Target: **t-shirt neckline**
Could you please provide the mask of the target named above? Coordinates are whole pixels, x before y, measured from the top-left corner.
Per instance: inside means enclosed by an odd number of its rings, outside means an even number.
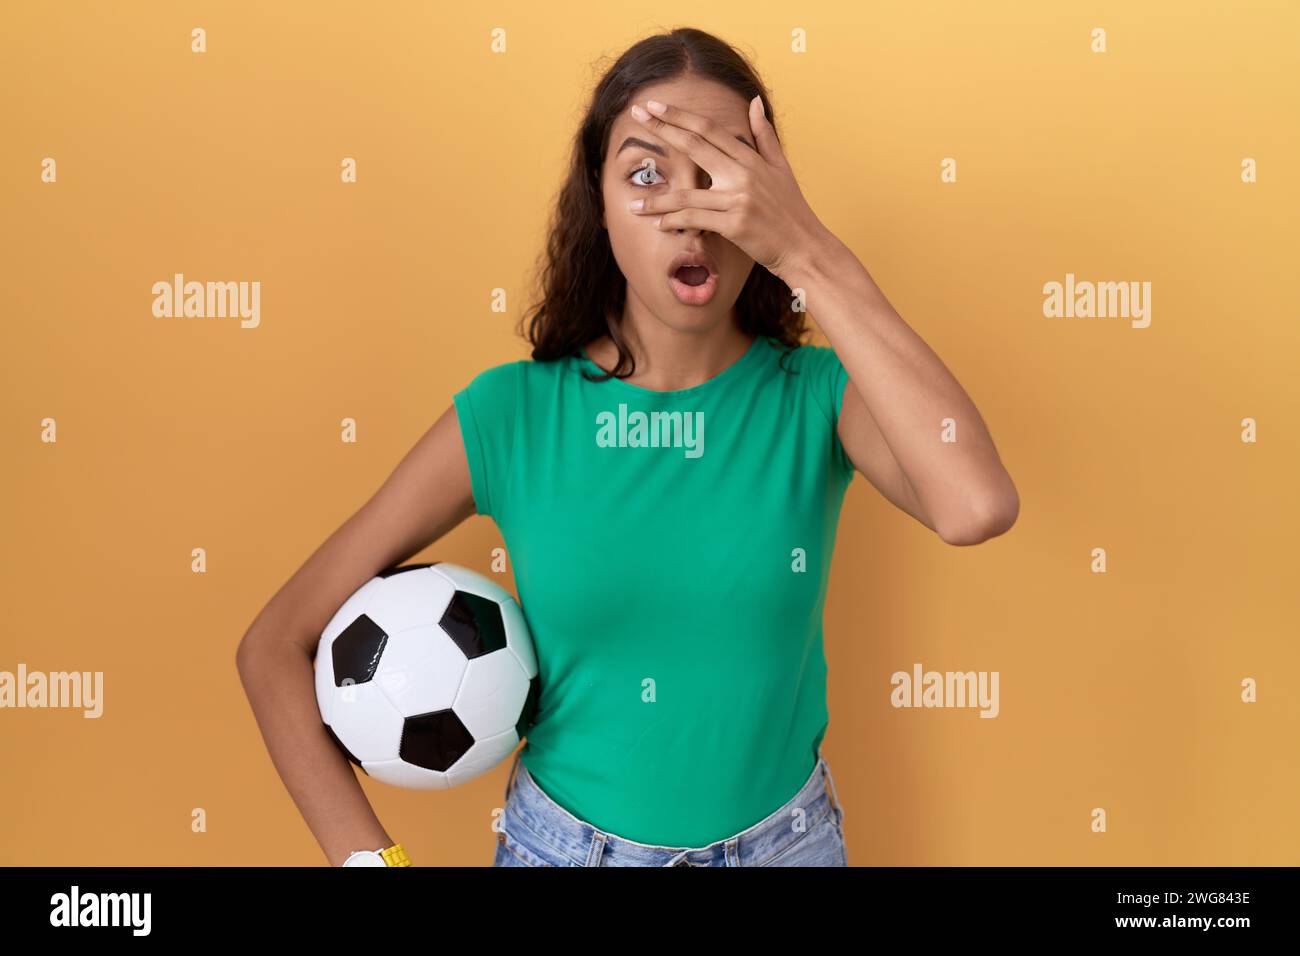
[[[674,390],[659,390],[646,388],[615,377],[594,384],[611,384],[644,397],[678,397],[695,395],[733,377],[743,368],[752,363],[760,352],[765,340],[764,336],[757,334],[746,352],[729,366],[714,376],[695,386]],[[598,375],[603,375],[608,373],[590,358],[584,346],[579,349],[579,358]]]

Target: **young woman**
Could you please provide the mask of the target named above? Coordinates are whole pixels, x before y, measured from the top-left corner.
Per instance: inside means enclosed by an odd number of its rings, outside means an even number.
[[[371,500],[328,539],[258,616],[239,648],[240,672],[277,768],[332,864],[359,850],[392,847],[350,767],[319,721],[310,668],[316,640],[336,608],[369,577],[427,547],[473,512],[492,517],[503,534],[538,654],[542,687],[537,719],[510,769],[494,866],[846,865],[841,807],[820,747],[828,725],[821,619],[841,502],[855,471],[948,544],[971,545],[1008,530],[1018,513],[1018,497],[975,406],[939,359],[894,311],[862,265],[808,208],[783,153],[764,88],[745,58],[707,32],[679,29],[634,44],[601,78],[576,138],[571,167],[559,197],[542,272],[542,295],[526,321],[533,359],[498,365],[475,376]],[[805,310],[814,315],[832,348],[806,345]]]

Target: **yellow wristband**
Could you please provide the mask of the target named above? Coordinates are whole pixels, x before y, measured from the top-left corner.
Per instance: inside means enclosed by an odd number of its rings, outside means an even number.
[[[404,848],[399,843],[380,851],[381,856],[389,867],[406,866],[411,866],[412,864],[410,859]]]

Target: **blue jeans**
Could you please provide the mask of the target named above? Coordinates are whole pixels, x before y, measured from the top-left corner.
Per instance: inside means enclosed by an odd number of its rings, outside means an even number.
[[[578,819],[545,794],[520,761],[517,751],[506,786],[504,811],[492,866],[497,867],[554,866],[848,866],[842,823],[843,813],[826,760],[818,751],[816,764],[807,781],[787,803],[748,828],[706,846],[693,848],[651,845],[619,837]]]

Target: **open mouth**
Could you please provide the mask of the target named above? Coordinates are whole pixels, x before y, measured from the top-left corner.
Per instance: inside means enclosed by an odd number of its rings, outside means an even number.
[[[718,275],[717,266],[709,255],[701,251],[677,253],[668,265],[668,274],[670,286],[676,296],[683,304],[694,305],[701,305],[710,300],[716,290]]]
[[[702,285],[709,279],[709,272],[707,267],[686,265],[679,268],[674,274],[677,279],[686,285],[693,287]]]

